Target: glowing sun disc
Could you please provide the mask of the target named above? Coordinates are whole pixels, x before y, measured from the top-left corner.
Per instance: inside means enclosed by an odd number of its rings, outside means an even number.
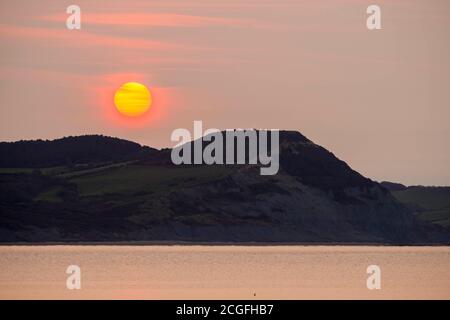
[[[135,82],[129,82],[122,85],[116,92],[114,98],[114,102],[117,110],[122,114],[126,116],[132,117],[136,117],[141,115],[148,111],[152,103],[152,97],[150,92],[145,85]]]

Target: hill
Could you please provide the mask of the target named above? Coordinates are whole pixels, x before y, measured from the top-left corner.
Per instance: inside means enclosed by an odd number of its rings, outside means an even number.
[[[67,137],[50,141],[48,140],[35,140],[12,142],[0,142],[0,167],[22,168],[20,167],[42,168],[56,166],[68,166],[83,163],[110,162],[121,161],[134,159],[145,153],[149,153],[154,150],[126,140],[98,135],[84,135],[86,136]]]
[[[3,160],[0,170],[0,242],[155,241],[313,243],[358,243],[411,244],[450,243],[449,229],[416,218],[411,209],[400,202],[383,186],[361,175],[331,153],[297,132],[283,130],[280,134],[280,171],[275,176],[260,176],[258,165],[172,165],[170,161],[170,149],[157,150],[119,139],[100,136],[71,137],[44,143],[48,149],[47,154],[31,159],[21,159],[37,145],[33,142],[0,144]]]
[[[406,205],[420,220],[440,225],[446,227],[450,227],[450,187],[436,187],[414,186],[410,186],[400,190],[391,191],[394,197],[400,202]]]

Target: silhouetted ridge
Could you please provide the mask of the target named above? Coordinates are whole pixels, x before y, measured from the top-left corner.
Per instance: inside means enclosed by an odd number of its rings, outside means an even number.
[[[74,137],[72,136],[54,140],[34,140],[11,142],[0,142],[0,167],[45,167],[76,164],[80,163],[103,162],[126,160],[135,158],[154,149],[142,146],[134,142],[100,135],[86,135]]]
[[[283,130],[281,131],[280,132],[280,143],[287,142],[305,142],[303,143],[312,142],[299,132],[297,131],[289,131]]]
[[[337,192],[346,188],[358,188],[362,189],[370,187],[376,184],[376,183],[360,174],[352,169],[343,161],[339,159],[332,153],[308,139],[300,133],[291,131],[280,131],[280,164],[284,171],[298,178],[303,183],[325,190],[330,190]]]
[[[390,191],[398,191],[407,189],[408,188],[404,185],[400,183],[396,183],[387,181],[383,181],[379,183],[385,188]]]
[[[293,131],[280,130],[279,134],[280,154],[279,160],[281,170],[295,177],[302,183],[316,187],[326,191],[331,191],[338,196],[343,189],[354,188],[366,189],[375,185],[376,183],[353,170],[343,161],[339,159],[332,153],[311,141],[299,132]],[[226,152],[226,131],[221,131],[224,143],[223,154],[223,161],[225,164]],[[203,141],[203,148],[214,141]],[[236,157],[237,145],[235,140],[234,149],[235,159]],[[248,148],[248,139],[246,142],[246,154],[249,155]],[[189,142],[192,148],[194,148],[194,142]],[[268,139],[269,147],[270,149],[270,139]],[[194,157],[192,153],[192,162],[193,163]],[[248,163],[248,156],[245,161]],[[167,158],[170,155],[166,154]]]

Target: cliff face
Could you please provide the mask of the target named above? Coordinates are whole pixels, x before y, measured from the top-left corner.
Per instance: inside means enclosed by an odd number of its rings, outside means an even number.
[[[401,243],[414,242],[416,229],[414,219],[406,209],[375,183],[369,187],[351,187],[340,190],[340,194],[337,198],[331,190],[327,191],[302,183],[297,178],[284,172],[274,177],[260,176],[256,167],[241,167],[223,179],[192,187],[178,190],[169,194],[165,200],[165,206],[177,219],[175,223],[170,223],[179,238],[186,240],[190,239],[224,241],[271,241],[326,242],[364,242]]]
[[[280,136],[280,171],[274,176],[260,176],[259,165],[189,165],[175,166],[170,163],[170,149],[141,153],[125,162],[104,165],[97,163],[87,166],[66,168],[56,172],[5,172],[1,173],[0,207],[1,211],[0,230],[0,242],[22,241],[26,242],[55,241],[166,241],[247,242],[361,243],[408,244],[450,243],[449,230],[419,221],[381,185],[362,176],[332,154],[297,132],[281,131]]]

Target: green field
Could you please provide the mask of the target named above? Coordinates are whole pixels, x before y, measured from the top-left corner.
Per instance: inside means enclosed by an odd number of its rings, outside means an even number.
[[[96,164],[85,168],[80,166],[74,167],[34,168],[3,168],[0,172],[2,187],[11,194],[5,196],[21,201],[25,199],[54,203],[92,197],[119,195],[128,201],[134,201],[162,192],[169,192],[178,188],[187,188],[204,183],[221,179],[230,174],[236,168],[229,166],[169,166],[136,164],[132,162]]]
[[[61,202],[63,201],[59,195],[63,190],[64,189],[60,186],[56,186],[49,189],[37,195],[33,200],[38,201],[57,202]]]
[[[43,174],[48,175],[58,174],[68,170],[68,168],[63,166],[57,166],[59,167],[38,168],[0,168],[0,174],[14,174],[27,173],[31,173],[35,171],[39,171]]]
[[[5,198],[12,199],[19,202],[28,199],[56,204],[67,201],[71,202],[96,197],[98,201],[108,204],[123,205],[134,205],[138,212],[161,206],[161,214],[165,205],[161,203],[171,191],[183,188],[188,188],[205,183],[223,179],[237,168],[228,166],[170,166],[137,164],[133,161],[113,163],[98,163],[85,166],[40,168],[0,168],[0,176]],[[413,210],[419,219],[450,228],[450,187],[426,187],[416,186],[397,191],[391,191],[395,198]]]
[[[419,218],[423,220],[441,225],[446,227],[450,226],[450,187],[410,187],[406,189],[398,191],[392,191],[392,194],[401,202],[414,209],[417,213]]]
[[[187,167],[165,166],[132,165],[117,167],[73,178],[69,180],[78,186],[78,192],[80,196],[92,196],[106,194],[118,194],[131,195],[139,193],[152,193],[171,189],[181,185],[185,186],[194,185],[222,178],[231,173],[231,168],[224,166],[191,166]]]

